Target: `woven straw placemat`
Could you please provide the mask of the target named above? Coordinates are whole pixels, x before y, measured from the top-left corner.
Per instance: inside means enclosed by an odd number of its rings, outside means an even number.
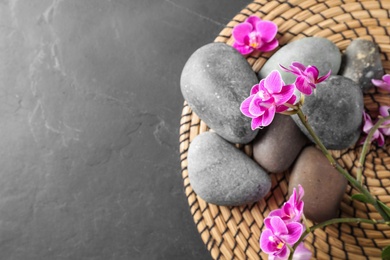
[[[277,37],[281,46],[304,37],[322,37],[333,41],[342,52],[353,39],[359,38],[371,40],[379,46],[385,73],[390,73],[390,0],[378,1],[332,0],[328,1],[304,0],[275,1],[256,0],[235,16],[220,33],[214,41],[232,44],[231,32],[233,27],[251,15],[275,22],[279,28]],[[184,101],[180,127],[180,146],[182,175],[184,182],[185,191],[194,221],[202,239],[214,259],[267,259],[267,255],[261,252],[258,241],[263,227],[263,220],[272,210],[281,206],[287,200],[289,172],[271,174],[272,182],[272,189],[266,197],[254,204],[238,207],[217,206],[207,203],[197,196],[190,185],[187,169],[187,152],[192,140],[201,133],[210,129],[206,126]],[[390,245],[390,227],[386,225],[354,224],[336,224],[316,231],[307,237],[305,244],[313,253],[313,259],[380,259],[381,248]],[[372,145],[364,166],[364,183],[373,195],[377,196],[381,201],[390,205],[390,138],[387,138],[386,144],[383,148]],[[374,208],[361,202],[351,200],[351,195],[358,192],[348,185],[340,210],[340,217],[356,217],[380,219]],[[390,94],[375,88],[364,96],[365,107],[372,116],[376,116],[380,104],[390,106]],[[340,151],[332,151],[338,162],[354,175],[361,148],[360,144],[354,148]],[[258,72],[262,66],[274,52],[266,53],[254,52],[247,59],[254,71]],[[250,144],[236,147],[243,149],[248,156],[252,157],[252,148]]]

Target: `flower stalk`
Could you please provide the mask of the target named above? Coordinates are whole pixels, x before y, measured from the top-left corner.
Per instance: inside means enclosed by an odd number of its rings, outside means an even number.
[[[324,145],[310,125],[307,120],[301,109],[299,107],[297,114],[301,121],[320,149],[326,157],[332,166],[342,174],[351,184],[355,188],[361,192],[366,198],[368,203],[372,204],[382,217],[386,221],[390,221],[390,217],[378,202],[364,186],[356,179],[351,175],[339,164],[337,162],[333,157],[329,151]],[[386,120],[390,119],[386,117],[382,122]],[[369,131],[372,135],[375,129],[373,131]],[[367,140],[371,140],[368,136]],[[376,127],[378,128],[380,124]]]
[[[372,128],[368,134],[364,143],[359,160],[359,166],[357,170],[357,173],[356,178],[359,183],[362,184],[362,176],[363,168],[365,161],[366,156],[369,150],[370,144],[376,130],[377,131],[385,121],[390,120],[390,116],[386,116],[388,117],[384,117],[380,118]]]

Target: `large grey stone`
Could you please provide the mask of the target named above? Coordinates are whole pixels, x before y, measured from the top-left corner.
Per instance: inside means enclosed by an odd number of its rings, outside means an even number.
[[[362,120],[362,115],[364,107],[363,100],[363,94],[358,84],[349,79],[342,76],[331,76],[325,81],[317,85],[316,90],[314,94],[306,97],[302,110],[311,126],[323,143],[329,149],[343,149],[355,144],[359,137],[361,132]],[[311,136],[297,115],[291,116],[303,132],[313,141]]]
[[[314,37],[308,37],[289,43],[273,54],[269,60],[267,61],[259,72],[259,78],[261,79],[266,77],[271,71],[276,70],[280,72],[285,83],[290,84],[295,82],[296,76],[290,73],[280,70],[279,64],[288,67],[295,61],[302,63],[306,66],[311,65],[315,65],[319,70],[321,76],[327,73],[331,70],[333,75],[337,74],[339,70],[341,62],[341,55],[337,46],[332,42],[326,38]]]
[[[250,90],[252,86],[258,83],[256,75],[244,57],[229,45],[222,43],[212,43],[202,47],[193,53],[185,65],[181,75],[181,90],[184,97],[192,109],[205,123],[222,137],[230,142],[237,143],[247,143],[253,140],[258,132],[251,129],[251,119],[243,115],[240,110],[240,105],[249,95]]]
[[[207,202],[219,205],[236,206],[255,202],[261,199],[269,192],[271,185],[271,180],[267,173],[257,164],[246,155],[215,133],[211,132],[205,132],[195,138],[190,146],[188,156],[188,175],[193,189],[201,198]]]
[[[280,114],[276,114],[272,124],[262,130],[261,130],[253,142],[253,154],[254,160],[260,164],[267,171],[276,173],[287,170],[292,164],[305,144],[309,141],[293,121],[290,116]]]
[[[361,89],[365,92],[374,86],[371,81],[373,79],[381,79],[384,74],[382,65],[381,58],[378,46],[373,42],[368,40],[362,39],[353,40],[347,48],[342,57],[342,65],[339,74],[346,77],[351,79],[360,85]]]
[[[314,146],[310,146],[305,148],[299,156],[291,172],[289,183],[289,195],[291,195],[294,187],[298,187],[299,183],[303,188],[305,193],[303,200],[305,204],[304,209],[304,213],[306,217],[316,222],[321,222],[336,217],[347,185],[347,181],[344,176],[335,169],[329,162],[324,154]]]

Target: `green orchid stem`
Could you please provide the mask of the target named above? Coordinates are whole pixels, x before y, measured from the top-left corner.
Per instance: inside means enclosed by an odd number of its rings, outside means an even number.
[[[372,128],[368,134],[364,143],[361,154],[359,160],[359,165],[357,171],[356,178],[359,183],[362,184],[362,180],[363,166],[364,165],[367,153],[368,153],[372,138],[376,130],[381,127],[381,126],[385,121],[390,120],[390,116],[386,116],[388,117],[380,118],[377,122]]]
[[[317,144],[332,166],[337,170],[350,182],[352,186],[358,190],[363,194],[364,194],[367,199],[368,203],[372,204],[385,221],[390,221],[390,217],[383,209],[378,202],[364,186],[351,175],[342,167],[340,166],[320,140],[310,125],[307,121],[306,117],[300,108],[297,109],[297,114],[303,124],[313,138],[315,143]]]
[[[293,249],[290,254],[289,259],[292,259],[293,253],[294,251],[301,242],[305,239],[307,235],[315,230],[315,229],[322,228],[329,225],[340,223],[359,223],[380,224],[385,224],[389,225],[390,223],[389,221],[380,220],[376,220],[360,218],[335,218],[320,223],[312,226],[308,229],[310,230],[305,230],[302,234],[299,240],[294,244]]]

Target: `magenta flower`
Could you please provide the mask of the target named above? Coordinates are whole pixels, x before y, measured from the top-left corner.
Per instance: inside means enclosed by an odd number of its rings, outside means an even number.
[[[289,72],[297,76],[295,83],[297,89],[302,93],[306,95],[311,95],[314,88],[315,89],[316,88],[316,84],[317,84],[324,81],[330,76],[331,72],[330,70],[326,75],[319,77],[319,71],[317,67],[315,66],[310,65],[306,67],[302,64],[298,62],[292,62],[289,69],[281,65],[279,65],[281,69],[287,72]]]
[[[270,21],[262,21],[259,17],[255,16],[249,16],[244,22],[237,25],[233,28],[232,35],[234,39],[233,47],[237,49],[242,55],[246,55],[256,50],[266,52],[274,50],[278,45],[278,41],[275,37],[277,33],[278,28],[276,24]]]
[[[279,209],[274,210],[270,212],[269,217],[276,216],[280,217],[283,221],[287,223],[294,222],[299,222],[301,219],[303,212],[304,203],[302,199],[304,195],[304,191],[301,185],[299,185],[298,188],[298,193],[295,187],[293,190],[293,192],[288,201]]]
[[[382,80],[374,79],[371,80],[372,83],[376,86],[380,88],[384,89],[388,91],[390,91],[390,74],[387,74],[382,77]]]
[[[276,259],[285,259],[290,255],[290,251],[287,245],[291,246],[298,241],[303,231],[303,225],[297,222],[285,223],[280,217],[276,216],[274,217],[267,217],[264,222],[266,229],[262,233],[260,239],[260,246],[263,251]]]
[[[371,118],[369,114],[363,111],[363,116],[364,120],[363,131],[364,132],[367,134],[368,134],[374,125]],[[371,141],[376,141],[379,146],[383,146],[384,144],[384,137],[382,133],[378,128],[374,133],[372,137]],[[362,143],[365,141],[366,137],[364,137],[361,143]]]
[[[380,127],[379,130],[381,133],[387,136],[390,136],[390,129],[389,124],[390,126],[390,120],[385,120],[382,125],[384,127]],[[379,108],[379,112],[382,117],[386,117],[389,116],[389,112],[390,106],[380,106]]]
[[[251,90],[250,96],[243,101],[240,108],[242,113],[246,116],[252,118],[252,125],[251,123],[252,130],[266,126],[267,126],[272,122],[276,112],[283,112],[289,108],[283,104],[288,103],[293,104],[296,98],[294,94],[294,85],[284,85],[284,83],[279,72],[275,70],[270,73],[266,78],[261,80],[259,84],[254,85]]]

